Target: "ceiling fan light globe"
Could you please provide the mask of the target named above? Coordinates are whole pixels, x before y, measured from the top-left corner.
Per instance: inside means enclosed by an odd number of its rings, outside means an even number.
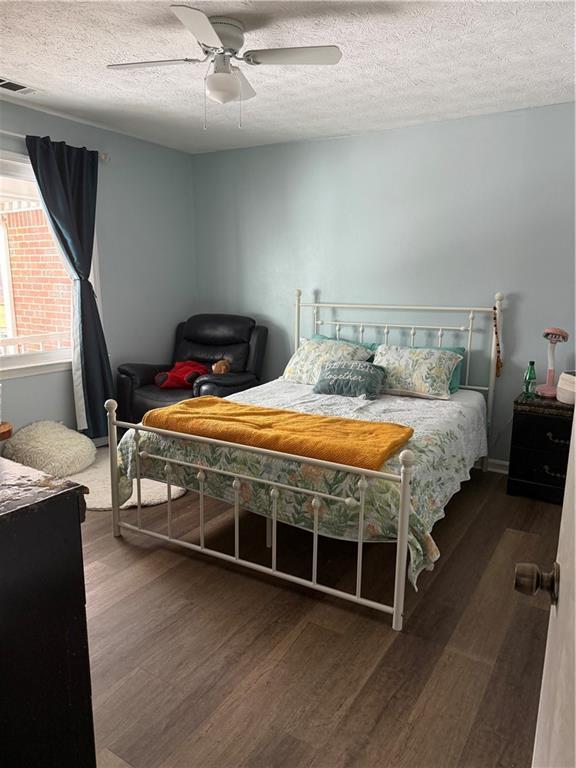
[[[209,74],[206,80],[206,91],[209,98],[218,103],[223,104],[233,101],[239,100],[241,92],[241,85],[237,75],[230,73],[221,72]]]

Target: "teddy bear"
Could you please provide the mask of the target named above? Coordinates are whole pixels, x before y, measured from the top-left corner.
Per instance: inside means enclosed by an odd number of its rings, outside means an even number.
[[[227,374],[230,370],[230,359],[225,357],[219,360],[212,364],[212,374]]]

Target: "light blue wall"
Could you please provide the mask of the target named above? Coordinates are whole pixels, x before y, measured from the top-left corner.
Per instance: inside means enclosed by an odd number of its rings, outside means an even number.
[[[78,146],[85,146],[111,154],[109,162],[100,164],[97,212],[97,246],[99,256],[103,323],[113,367],[122,361],[162,361],[171,352],[175,323],[195,312],[196,293],[191,190],[191,157],[186,154],[5,102],[0,102],[0,127],[13,132],[45,135]],[[48,375],[5,381],[2,386],[2,417],[18,426],[36,419],[61,420],[74,427],[73,405],[71,399],[71,373],[54,373]],[[0,134],[0,148],[25,153],[23,141]]]
[[[574,332],[574,105],[560,105],[387,131],[379,135],[338,140],[283,145],[191,156],[10,104],[0,104],[2,127],[20,133],[39,133],[111,153],[110,163],[100,166],[97,237],[100,260],[104,324],[113,364],[126,360],[154,360],[170,348],[175,322],[197,310],[249,313],[269,325],[271,331],[266,376],[278,376],[291,352],[293,290],[300,286],[308,298],[317,289],[326,300],[393,303],[490,304],[496,289],[507,293],[504,332],[506,367],[498,384],[492,456],[507,457],[512,400],[521,387],[521,375],[528,359],[534,358],[541,378],[545,371],[545,345],[540,335],[543,327],[554,323]],[[2,417],[20,425],[37,418],[61,419],[73,425],[69,375],[59,374],[5,382],[2,394]],[[574,367],[573,344],[559,346],[559,368]],[[0,147],[21,151],[23,143],[0,136]]]
[[[199,185],[209,179],[212,193],[194,195],[199,293],[208,309],[252,314],[271,327],[266,376],[279,375],[290,353],[293,293],[300,286],[309,299],[317,288],[326,301],[490,305],[497,289],[507,295],[504,328],[505,369],[498,383],[492,456],[506,458],[508,451],[513,397],[519,392],[528,358],[536,359],[540,379],[545,375],[545,344],[540,334],[545,326],[558,325],[574,333],[574,105],[566,104],[392,130],[368,137],[282,145],[194,156],[191,172]],[[559,368],[574,367],[573,344],[559,346]]]

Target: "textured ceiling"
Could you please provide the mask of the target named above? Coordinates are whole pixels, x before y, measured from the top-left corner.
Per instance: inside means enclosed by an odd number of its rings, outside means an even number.
[[[106,71],[105,64],[133,60],[199,56],[197,44],[169,10],[169,0],[106,2],[35,2],[2,0],[0,18],[0,75],[39,89],[41,93],[9,100],[64,113],[161,144],[195,152],[288,141],[364,133],[423,122],[569,101],[573,100],[574,6],[573,2],[398,2],[230,0],[226,2],[191,0],[188,4],[213,15],[229,15],[245,23],[248,48],[327,44],[339,44],[344,57],[333,67],[243,67],[258,95],[244,105],[244,128],[238,129],[238,105],[221,106],[208,101],[208,130],[203,130],[203,80],[206,65],[186,65],[155,70]]]

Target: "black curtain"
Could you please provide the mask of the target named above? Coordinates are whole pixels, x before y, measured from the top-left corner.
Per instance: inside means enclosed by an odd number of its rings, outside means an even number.
[[[93,288],[89,280],[94,240],[98,169],[98,152],[72,147],[62,142],[52,142],[49,137],[26,136],[26,145],[36,179],[53,228],[66,258],[76,277],[74,281],[74,383],[78,428],[84,430],[92,438],[104,436],[108,430],[103,401],[113,396],[113,381],[106,344]]]

